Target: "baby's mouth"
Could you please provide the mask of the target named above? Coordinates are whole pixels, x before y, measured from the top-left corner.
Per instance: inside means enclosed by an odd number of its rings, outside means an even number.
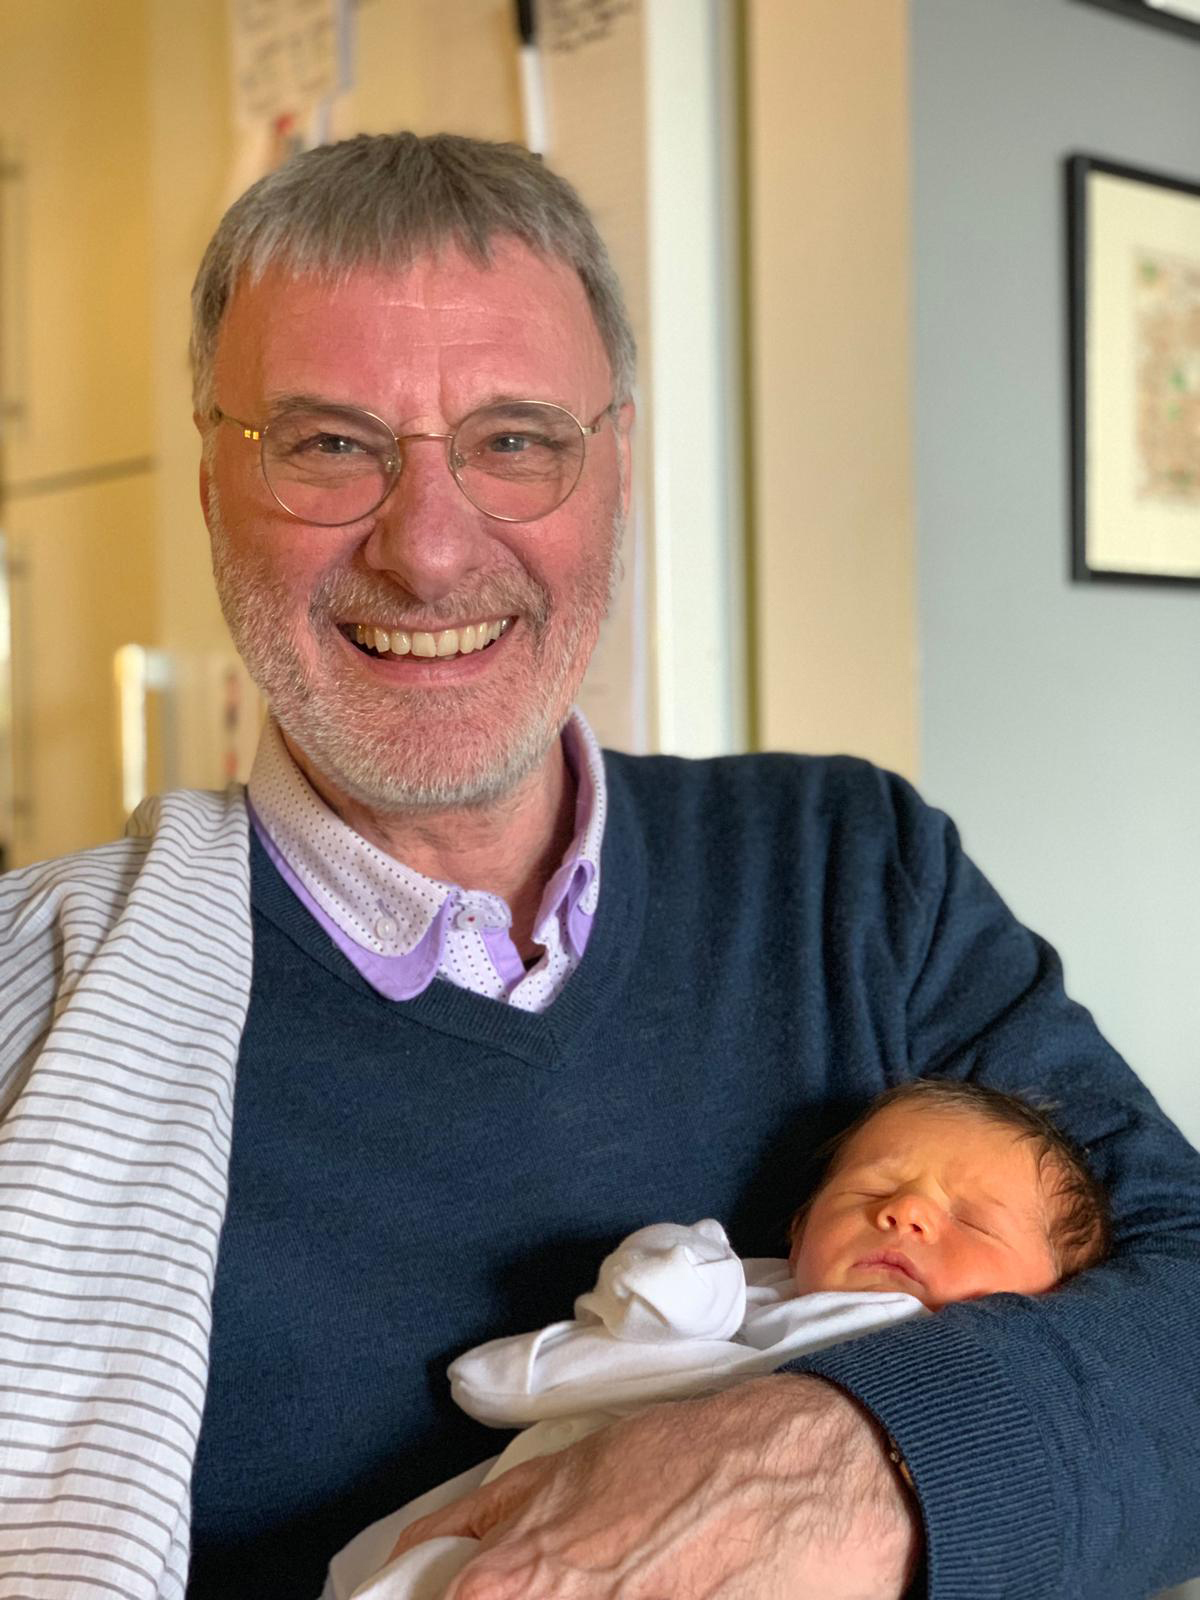
[[[890,1251],[879,1251],[864,1257],[854,1263],[856,1268],[868,1268],[883,1267],[893,1270],[919,1285],[923,1286],[923,1282],[913,1265],[902,1253]]]

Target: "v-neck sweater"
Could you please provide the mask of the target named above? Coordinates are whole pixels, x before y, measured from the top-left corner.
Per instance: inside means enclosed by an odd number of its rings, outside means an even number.
[[[934,1600],[1127,1599],[1200,1564],[1192,1505],[1199,1474],[1178,1471],[1200,1435],[1200,1400],[1185,1349],[1200,1319],[1200,1163],[1063,988],[1054,952],[1017,923],[960,850],[952,826],[904,784],[857,761],[762,757],[695,762],[607,755],[610,809],[596,921],[584,960],[545,1014],[524,1013],[440,981],[408,1002],[389,1002],[372,990],[306,912],[256,843],[250,849],[255,980],[238,1065],[228,1206],[217,1269],[209,1387],[194,1479],[192,1600],[303,1600],[318,1593],[328,1558],[364,1524],[495,1451],[503,1440],[453,1408],[444,1369],[467,1346],[548,1322],[592,1282],[598,1260],[624,1235],[651,1220],[720,1217],[742,1255],[779,1254],[790,1215],[813,1182],[812,1153],[883,1088],[920,1074],[965,1077],[1061,1101],[1060,1117],[1113,1189],[1121,1242],[1114,1263],[1041,1300],[1000,1295],[806,1358],[798,1365],[854,1392],[901,1442],[922,1499]],[[1151,1559],[1142,1542],[1151,1517],[1162,1531]]]

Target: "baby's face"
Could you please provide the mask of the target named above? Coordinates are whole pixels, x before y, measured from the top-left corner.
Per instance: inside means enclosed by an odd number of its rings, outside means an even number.
[[[815,1199],[790,1258],[797,1293],[825,1290],[903,1291],[935,1310],[948,1303],[1005,1291],[1032,1294],[1052,1287],[1058,1281],[1034,1144],[1007,1127],[966,1110],[899,1105],[879,1111],[845,1146]]]

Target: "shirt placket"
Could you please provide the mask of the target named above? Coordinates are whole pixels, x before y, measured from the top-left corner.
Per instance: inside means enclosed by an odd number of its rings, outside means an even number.
[[[447,965],[458,962],[462,970],[495,977],[494,998],[504,997],[524,974],[524,965],[510,933],[511,917],[507,907],[496,897],[484,894],[461,894],[451,917],[447,948]]]

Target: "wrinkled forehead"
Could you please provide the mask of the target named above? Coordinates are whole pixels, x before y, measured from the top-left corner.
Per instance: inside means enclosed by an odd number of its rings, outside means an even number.
[[[332,272],[292,270],[275,264],[256,279],[245,273],[236,285],[222,323],[216,361],[217,382],[226,393],[231,382],[266,392],[324,393],[360,403],[393,399],[395,383],[442,390],[495,385],[499,394],[523,393],[583,408],[607,404],[611,387],[609,363],[583,283],[574,268],[560,259],[541,256],[518,242],[504,239],[494,245],[490,262],[482,263],[453,246],[422,256],[397,271],[373,266]]]

